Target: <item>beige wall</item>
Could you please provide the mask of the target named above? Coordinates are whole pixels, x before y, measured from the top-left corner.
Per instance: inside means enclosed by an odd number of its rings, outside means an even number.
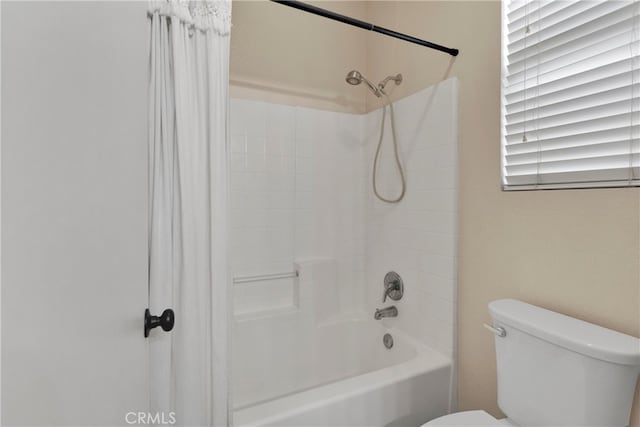
[[[240,77],[254,79],[264,86],[277,85],[300,92],[309,91],[330,98],[326,100],[260,92],[242,94],[326,108],[356,111],[376,109],[378,100],[369,95],[363,105],[360,88],[344,88],[343,75],[348,68],[359,68],[375,82],[389,74],[403,73],[405,80],[391,95],[397,99],[452,76],[459,77],[460,218],[458,315],[459,409],[483,408],[497,416],[494,350],[492,338],[481,326],[488,321],[487,303],[498,298],[517,298],[640,337],[640,189],[561,190],[555,191],[506,192],[500,190],[499,100],[500,68],[500,3],[476,1],[435,1],[413,2],[374,1],[365,3],[329,2],[326,7],[461,50],[455,61],[445,54],[356,29],[351,29],[298,12],[277,10],[277,5],[234,3],[234,32],[232,36],[232,80]],[[637,394],[632,426],[640,426],[640,401]],[[283,42],[286,34],[285,28],[299,32],[296,43]],[[267,43],[266,32],[277,32],[282,43]],[[271,22],[250,23],[254,16],[267,17]],[[352,42],[345,37],[358,37]],[[332,97],[341,101],[332,103]]]
[[[449,56],[372,34],[367,53],[367,71],[375,80],[389,73],[403,72],[405,80],[394,95],[400,97],[430,85],[447,76],[458,76],[460,83],[460,200],[460,217],[458,315],[459,409],[483,408],[497,415],[493,337],[482,329],[482,323],[489,321],[486,304],[498,298],[516,298],[640,337],[640,189],[619,189],[507,192],[500,191],[500,115],[499,111],[500,69],[500,2],[443,2],[371,2],[368,7],[369,19],[373,22],[460,49],[461,53],[451,64]],[[640,425],[637,398],[633,425]],[[370,96],[366,106],[375,105]]]
[[[257,99],[293,105],[300,105],[338,111],[365,112],[364,92],[360,88],[346,87],[344,78],[350,69],[363,70],[366,64],[366,31],[305,13],[288,7],[262,0],[258,1],[234,1],[230,64],[231,96],[240,98]],[[366,1],[340,1],[330,3],[331,9],[339,13],[364,19],[366,14]]]

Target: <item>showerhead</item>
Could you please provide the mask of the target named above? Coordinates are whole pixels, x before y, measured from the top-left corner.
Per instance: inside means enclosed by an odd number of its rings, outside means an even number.
[[[348,84],[354,85],[358,85],[363,82],[367,85],[372,92],[378,97],[381,97],[382,95],[381,91],[377,88],[357,70],[351,70],[347,75],[345,79]]]
[[[346,78],[346,82],[352,85],[358,85],[362,82],[363,78],[363,77],[360,72],[356,70],[352,70],[347,74]]]
[[[345,78],[346,82],[352,85],[358,85],[364,82],[369,88],[378,98],[385,94],[384,90],[388,81],[393,80],[398,86],[402,81],[402,75],[398,74],[395,76],[389,76],[379,83],[377,87],[375,86],[358,71],[356,70],[352,70],[347,74]]]

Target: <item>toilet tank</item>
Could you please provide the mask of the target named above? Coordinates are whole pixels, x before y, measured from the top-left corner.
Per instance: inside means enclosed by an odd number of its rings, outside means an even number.
[[[494,327],[505,329],[506,336],[495,336],[499,408],[520,427],[535,426],[608,426],[623,427],[628,425],[635,388],[640,370],[640,340],[636,338],[535,306],[514,300],[499,300],[488,304]]]

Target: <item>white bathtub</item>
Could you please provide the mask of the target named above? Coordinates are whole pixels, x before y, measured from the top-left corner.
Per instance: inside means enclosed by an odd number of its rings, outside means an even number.
[[[418,426],[449,411],[451,360],[395,330],[384,328],[379,321],[360,319],[345,319],[315,326],[296,318],[296,312],[257,321],[237,322],[234,334],[234,426]],[[387,350],[382,341],[384,333],[390,333],[394,339],[394,347]]]

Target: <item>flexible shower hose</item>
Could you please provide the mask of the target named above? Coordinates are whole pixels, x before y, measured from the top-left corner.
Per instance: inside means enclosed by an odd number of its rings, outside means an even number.
[[[403,199],[406,191],[406,179],[402,164],[399,157],[397,140],[395,126],[393,104],[385,92],[381,90],[380,92],[384,95],[387,100],[390,111],[393,145],[395,160],[401,179],[401,191],[398,197],[394,199],[388,199],[380,195],[378,191],[376,182],[377,166],[384,135],[384,131],[386,115],[386,105],[383,106],[383,111],[379,139],[374,159],[373,168],[373,178],[372,176],[373,191],[377,198],[386,203],[398,203]]]

